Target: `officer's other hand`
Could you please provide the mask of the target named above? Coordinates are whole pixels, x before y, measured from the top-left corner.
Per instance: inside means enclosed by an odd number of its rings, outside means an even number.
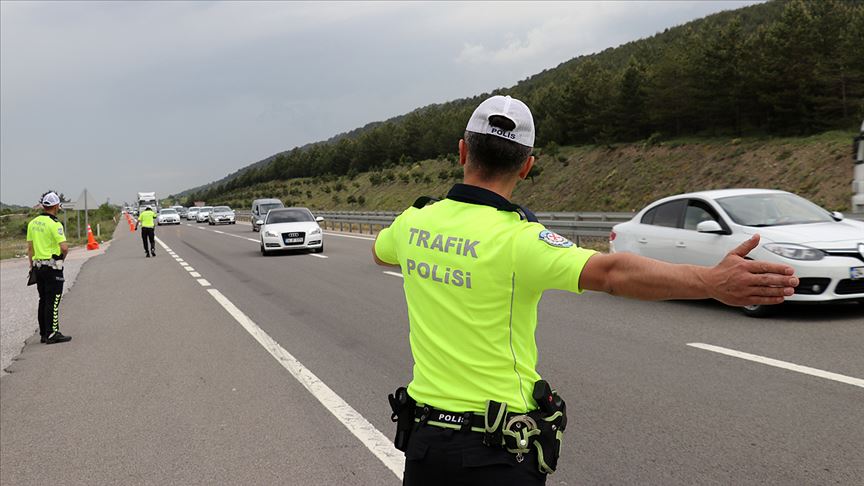
[[[738,306],[753,305],[769,305],[782,303],[787,296],[791,296],[799,282],[798,278],[794,276],[794,269],[787,265],[744,259],[758,245],[760,238],[758,233],[733,250],[716,266],[707,273],[707,284],[712,297],[728,305]]]

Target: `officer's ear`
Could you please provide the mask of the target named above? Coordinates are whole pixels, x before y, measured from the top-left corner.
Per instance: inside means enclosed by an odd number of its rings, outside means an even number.
[[[464,167],[467,161],[467,145],[464,139],[460,139],[458,144],[459,156],[459,164]]]
[[[528,175],[535,162],[535,157],[530,155],[523,164],[518,173],[519,179],[524,180]]]

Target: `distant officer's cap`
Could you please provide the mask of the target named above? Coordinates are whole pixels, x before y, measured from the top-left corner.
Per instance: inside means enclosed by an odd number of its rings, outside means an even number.
[[[482,102],[474,111],[467,124],[466,131],[475,133],[492,135],[509,140],[524,146],[533,147],[535,136],[535,130],[532,115],[529,108],[522,101],[506,96],[496,95]],[[516,126],[510,130],[492,124],[490,121],[497,117],[504,117]]]
[[[45,207],[51,207],[60,204],[60,197],[54,192],[48,192],[43,196],[41,200],[41,204]]]

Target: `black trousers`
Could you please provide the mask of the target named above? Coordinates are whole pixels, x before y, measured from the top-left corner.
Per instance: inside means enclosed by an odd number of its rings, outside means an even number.
[[[40,336],[47,338],[50,334],[59,330],[59,306],[62,295],[63,287],[65,281],[62,270],[57,270],[47,267],[40,267],[35,269],[37,290],[39,294],[38,317]]]
[[[150,228],[141,226],[141,234],[144,248],[146,253],[148,254],[155,251],[155,228]]]
[[[412,433],[407,446],[403,486],[433,486],[450,485],[480,486],[484,485],[495,486],[536,486],[545,485],[546,475],[539,472],[537,459],[534,453],[524,455],[523,462],[518,462],[515,455],[499,448],[491,448],[482,444],[482,434],[477,432],[465,432],[418,424]]]

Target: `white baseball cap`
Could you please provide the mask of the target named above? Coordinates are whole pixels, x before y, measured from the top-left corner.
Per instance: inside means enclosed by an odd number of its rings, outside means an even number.
[[[45,207],[49,207],[54,206],[60,204],[60,197],[54,192],[49,192],[42,197],[41,204]]]
[[[533,147],[535,136],[535,130],[532,115],[529,108],[522,101],[506,96],[496,95],[485,100],[475,109],[467,124],[466,131],[483,134],[494,135],[517,143],[524,146]],[[494,116],[501,116],[513,122],[516,126],[511,131],[490,125],[490,118]]]

